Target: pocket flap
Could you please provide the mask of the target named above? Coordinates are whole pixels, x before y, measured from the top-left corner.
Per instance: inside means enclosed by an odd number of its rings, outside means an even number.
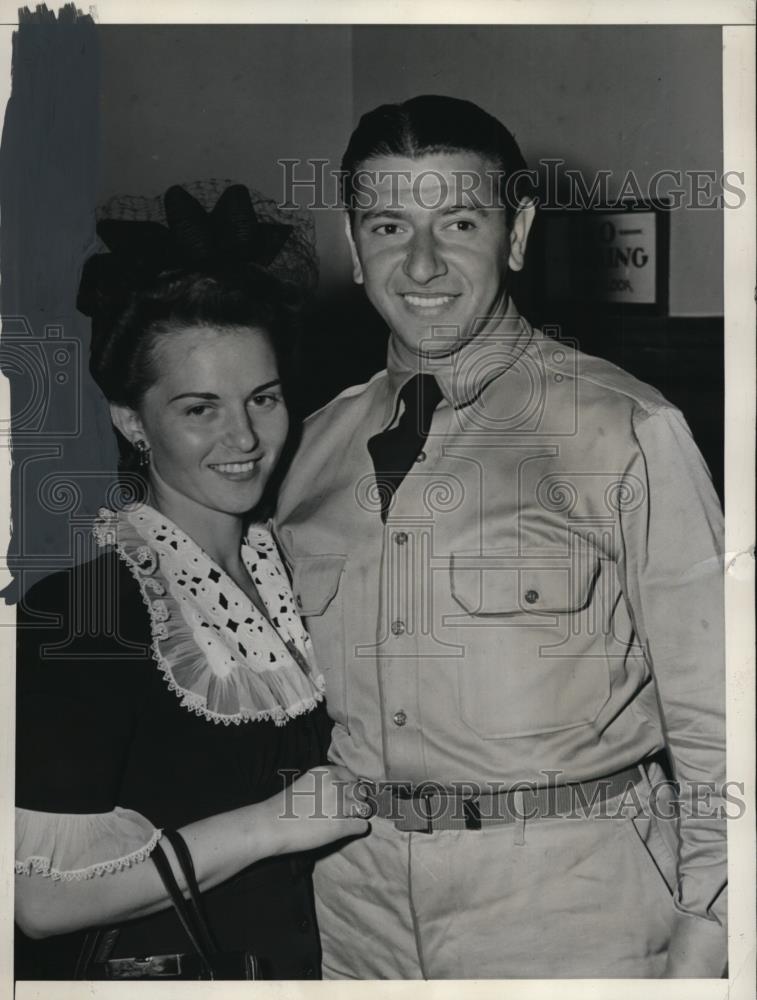
[[[538,565],[523,557],[491,550],[485,555],[466,553],[453,553],[451,559],[451,586],[453,598],[471,615],[509,615],[525,613],[562,613],[579,611],[589,603],[600,566],[600,560],[594,555],[587,559],[585,554],[550,559],[542,556]]]
[[[336,595],[346,559],[345,555],[322,555],[298,556],[292,560],[293,576],[293,590],[297,607],[303,616],[318,615],[322,614]]]

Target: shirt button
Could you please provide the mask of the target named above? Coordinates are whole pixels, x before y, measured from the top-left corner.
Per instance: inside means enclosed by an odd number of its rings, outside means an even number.
[[[302,919],[298,925],[299,930],[303,933],[307,931],[310,927],[310,923],[308,919]]]
[[[407,543],[408,537],[407,532],[402,531],[395,533],[395,542],[399,545],[403,545]]]
[[[400,710],[393,715],[393,720],[394,724],[400,727],[404,726],[407,721],[407,717],[404,711]]]
[[[391,629],[392,633],[396,636],[404,634],[405,630],[405,625],[401,620],[397,620],[392,622]]]
[[[527,603],[532,604],[536,603],[539,599],[539,593],[533,589],[529,589],[525,594],[525,599]]]
[[[425,452],[422,449],[417,456],[415,460],[417,463],[421,463],[425,461],[427,457]]]
[[[297,595],[295,599],[296,604],[298,608],[302,609],[302,600],[301,596]]]

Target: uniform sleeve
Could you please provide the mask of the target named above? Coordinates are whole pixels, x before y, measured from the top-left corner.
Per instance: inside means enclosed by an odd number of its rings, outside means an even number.
[[[636,420],[637,456],[630,471],[637,499],[620,513],[623,571],[626,592],[637,632],[656,683],[665,736],[679,789],[679,849],[674,940],[709,972],[691,972],[695,975],[721,975],[726,963],[726,833],[724,813],[725,746],[724,594],[723,581],[724,551],[722,513],[709,473],[681,414],[672,408],[661,408]]]
[[[134,709],[145,664],[119,637],[117,621],[107,614],[101,590],[92,587],[92,574],[81,571],[53,575],[32,589],[17,610],[16,821],[16,873],[23,874],[40,873],[61,879],[86,878],[120,869],[147,857],[160,835],[148,818],[119,806],[118,794],[132,735]]]

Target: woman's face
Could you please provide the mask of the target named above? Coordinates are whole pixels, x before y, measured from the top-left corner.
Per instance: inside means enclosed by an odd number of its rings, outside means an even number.
[[[149,476],[154,502],[165,514],[182,525],[210,512],[240,516],[256,505],[281,453],[288,431],[288,416],[282,395],[276,360],[267,334],[261,329],[221,329],[190,327],[168,332],[157,340],[152,359],[156,380],[145,394],[138,412],[130,411],[134,420],[130,440],[142,437],[151,450]]]

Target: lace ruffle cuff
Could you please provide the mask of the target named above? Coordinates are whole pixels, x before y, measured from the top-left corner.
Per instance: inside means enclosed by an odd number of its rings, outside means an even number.
[[[15,813],[15,873],[30,875],[34,872],[59,880],[81,880],[125,869],[148,858],[162,833],[137,811],[116,807],[112,812],[95,814],[63,814],[34,811],[16,807]]]

